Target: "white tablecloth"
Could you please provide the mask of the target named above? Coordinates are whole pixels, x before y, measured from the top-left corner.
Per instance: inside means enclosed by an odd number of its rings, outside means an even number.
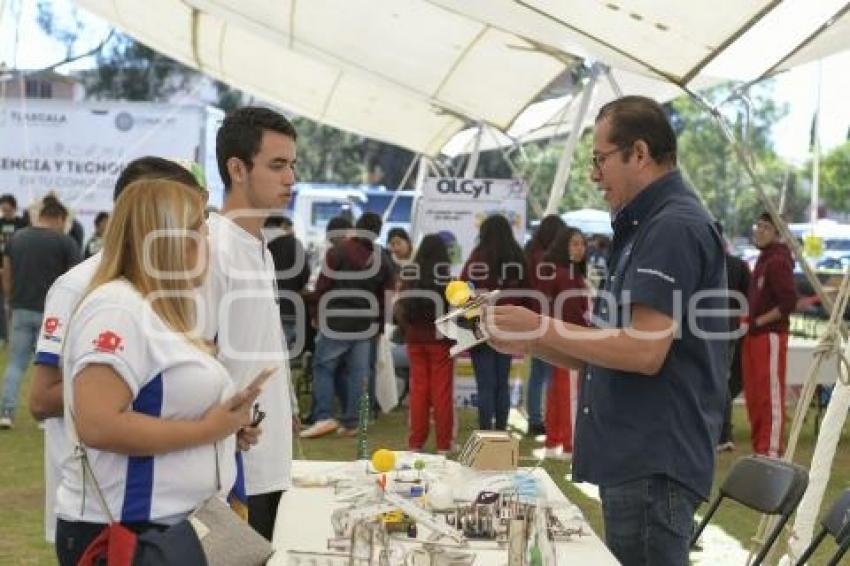
[[[313,487],[307,488],[294,486],[281,497],[273,543],[276,552],[269,564],[273,566],[288,566],[290,549],[313,552],[327,552],[327,541],[333,534],[330,516],[333,510],[346,504],[337,502],[333,487]],[[568,541],[556,543],[557,565],[584,564],[597,566],[616,565],[617,561],[596,535],[585,525],[585,534]],[[294,461],[293,466],[293,477],[303,477],[307,474],[315,475],[330,474],[351,463],[308,461]],[[486,550],[494,544],[471,541],[469,550],[475,549],[476,555],[475,566],[491,564],[501,566],[507,564],[507,551]],[[544,496],[551,502],[568,503],[564,495],[544,470],[538,469],[533,472],[538,479]],[[338,563],[330,561],[325,562],[319,561],[317,566]]]
[[[808,374],[817,342],[810,340],[802,340],[798,338],[790,338],[788,346],[786,374],[786,385],[802,385]],[[822,363],[818,376],[818,383],[825,385],[833,385],[837,379],[837,367],[836,360],[834,356]]]

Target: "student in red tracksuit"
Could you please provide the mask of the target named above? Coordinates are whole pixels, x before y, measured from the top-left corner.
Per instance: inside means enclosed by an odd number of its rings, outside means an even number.
[[[525,249],[526,260],[528,265],[529,281],[532,290],[541,291],[541,276],[550,276],[555,275],[551,269],[546,270],[539,267],[543,261],[543,257],[560,231],[567,227],[561,217],[555,214],[551,214],[544,217]],[[547,389],[554,367],[540,358],[531,357],[527,387],[526,406],[528,418],[528,435],[535,436],[545,434],[543,414],[543,405],[544,391]],[[530,306],[534,311],[546,315],[551,315],[551,303],[545,311],[537,302],[532,300]]]
[[[478,244],[472,251],[461,271],[460,279],[473,283],[478,293],[500,289],[504,295],[496,301],[498,305],[512,305],[527,306],[529,302],[529,283],[527,263],[523,252],[513,235],[512,227],[506,217],[500,214],[493,214],[485,219],[480,226]],[[511,403],[509,377],[513,356],[494,350],[487,342],[470,349],[477,390],[478,426],[480,430],[506,430]]]
[[[795,307],[797,299],[793,274],[793,259],[787,246],[779,241],[777,230],[768,214],[764,213],[759,218],[754,228],[754,242],[761,252],[751,277],[748,293],[749,313],[747,321],[749,328],[743,342],[742,356],[745,398],[751,427],[752,446],[755,453],[775,457],[780,456],[784,450],[784,423],[786,358],[788,338],[789,316]]]
[[[401,273],[401,291],[395,306],[395,314],[404,332],[410,366],[410,400],[408,448],[413,451],[421,451],[428,437],[430,414],[433,408],[436,433],[437,452],[446,453],[451,450],[454,434],[453,380],[454,372],[453,361],[449,354],[450,342],[438,333],[434,324],[435,319],[446,312],[445,292],[451,263],[445,243],[437,234],[424,236],[411,265],[405,267]]]
[[[577,228],[567,227],[559,232],[542,260],[552,265],[554,270],[554,277],[543,279],[542,291],[551,299],[553,317],[578,325],[588,326],[590,293],[586,280],[586,244],[584,236]],[[556,367],[547,391],[545,416],[546,424],[546,438],[543,451],[534,451],[535,456],[545,458],[568,459],[572,456],[573,434],[580,377],[578,370]]]

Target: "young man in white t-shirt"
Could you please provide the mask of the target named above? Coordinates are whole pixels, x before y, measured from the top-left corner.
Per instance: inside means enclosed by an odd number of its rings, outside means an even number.
[[[47,542],[54,543],[56,520],[54,504],[62,461],[72,455],[72,447],[68,441],[63,422],[63,408],[62,353],[68,322],[78,306],[100,262],[102,254],[98,253],[79,264],[58,278],[51,287],[46,298],[42,327],[38,337],[34,362],[34,371],[29,403],[33,417],[45,423],[45,526]],[[191,172],[178,163],[160,157],[146,156],[129,163],[115,182],[114,199],[131,183],[143,179],[170,179],[204,191]]]
[[[210,263],[204,290],[206,320],[202,321],[205,338],[216,342],[219,357],[239,389],[263,368],[278,367],[279,371],[267,383],[258,400],[260,410],[265,413],[262,436],[256,446],[244,454],[244,475],[249,521],[254,529],[271,541],[280,497],[290,484],[293,416],[288,360],[279,315],[274,262],[261,232],[268,214],[286,207],[295,182],[296,132],[288,120],[278,113],[266,108],[246,107],[235,111],[225,118],[217,134],[216,150],[219,170],[225,189],[225,202],[221,214],[211,214],[208,220],[210,236]]]

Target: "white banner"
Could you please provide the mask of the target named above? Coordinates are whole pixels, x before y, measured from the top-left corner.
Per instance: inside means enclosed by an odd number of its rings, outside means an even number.
[[[453,274],[457,274],[477,243],[480,225],[489,215],[500,214],[506,217],[511,225],[514,236],[522,246],[526,229],[526,206],[527,186],[523,180],[508,179],[427,178],[422,187],[422,196],[417,206],[413,229],[413,241],[418,243],[425,234],[438,233],[448,245]]]
[[[0,109],[0,193],[13,193],[17,199],[20,213],[35,199],[53,190],[65,205],[72,209],[89,234],[92,229],[93,218],[98,212],[111,210],[114,182],[127,161],[146,155],[192,160],[208,166],[204,135],[206,113],[204,108],[196,106],[181,107],[161,104],[114,102],[106,103],[47,100],[17,99],[6,100]],[[213,184],[220,183],[217,171],[205,171]]]

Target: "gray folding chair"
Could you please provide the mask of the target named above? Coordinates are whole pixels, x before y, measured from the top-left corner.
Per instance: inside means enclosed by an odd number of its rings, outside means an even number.
[[[769,534],[765,543],[751,566],[757,566],[761,564],[802,498],[808,483],[808,471],[801,466],[776,459],[759,456],[748,456],[740,459],[734,464],[720,489],[719,495],[711,504],[705,516],[695,531],[691,540],[691,547],[695,545],[705,527],[709,522],[724,498],[728,498],[763,514],[780,516],[779,521]]]
[[[850,489],[846,489],[833,505],[828,513],[821,522],[821,529],[803,553],[797,562],[797,566],[803,566],[810,558],[818,547],[828,534],[834,538],[838,546],[836,551],[828,562],[828,566],[838,565],[840,561],[850,548]]]

